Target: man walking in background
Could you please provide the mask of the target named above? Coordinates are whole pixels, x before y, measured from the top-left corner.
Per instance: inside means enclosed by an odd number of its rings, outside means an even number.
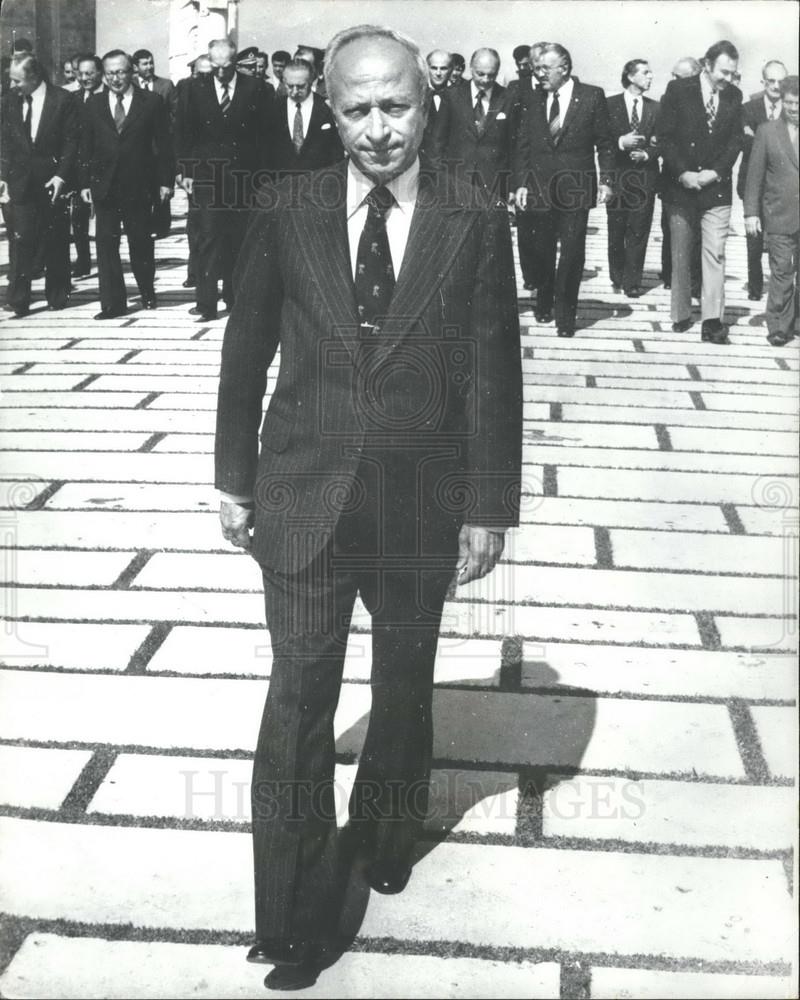
[[[79,191],[74,191],[70,200],[70,214],[73,240],[77,256],[71,272],[73,278],[87,277],[91,272],[91,255],[89,231],[91,215],[91,206],[82,199]],[[102,61],[94,54],[88,53],[77,56],[77,79],[81,89],[75,93],[74,99],[81,114],[86,103],[93,94],[100,93],[104,90]]]
[[[624,65],[621,80],[624,91],[607,100],[612,139],[615,144],[616,169],[614,179],[614,198],[607,204],[609,277],[615,291],[623,290],[628,298],[638,298],[642,293],[642,276],[659,177],[659,159],[656,141],[658,102],[644,96],[652,84],[652,71],[647,60],[634,59]]]
[[[86,203],[94,205],[96,218],[96,242],[101,310],[94,318],[99,321],[123,316],[127,310],[126,288],[120,256],[121,233],[124,228],[128,243],[131,266],[145,309],[156,309],[154,247],[151,225],[154,192],[162,202],[171,196],[174,173],[166,105],[157,95],[133,86],[133,64],[130,56],[120,50],[113,50],[102,57],[107,90],[92,96],[84,107],[80,154],[81,195]]]
[[[762,72],[763,92],[743,104],[742,113],[744,132],[742,158],[739,168],[737,183],[737,193],[744,201],[750,154],[757,128],[764,122],[779,120],[782,111],[781,84],[787,73],[786,67],[780,61],[772,60],[764,65]],[[764,250],[763,226],[752,233],[746,232],[747,253],[748,297],[749,301],[759,301],[763,295],[763,275],[762,258]]]
[[[49,310],[61,310],[68,304],[70,289],[69,228],[68,202],[64,196],[74,178],[78,145],[78,110],[72,93],[46,83],[44,68],[33,54],[24,53],[12,57],[9,69],[10,89],[2,98],[0,134],[0,196],[9,239],[9,271],[5,307],[20,317],[28,314],[31,301],[31,283],[40,251],[45,267],[45,293]]]
[[[574,337],[579,292],[585,258],[585,246],[589,212],[596,202],[606,203],[611,196],[611,176],[614,164],[614,151],[605,96],[601,88],[583,84],[573,78],[571,55],[559,43],[542,43],[535,61],[534,70],[540,85],[522,113],[516,137],[513,156],[517,206],[519,210],[535,212],[535,239],[541,243],[541,268],[535,313],[536,322],[549,323],[555,317],[558,337]],[[601,175],[599,188],[594,156],[598,159]]]
[[[748,237],[764,236],[769,255],[770,274],[766,315],[769,344],[782,347],[798,334],[798,268],[800,260],[800,207],[798,191],[798,122],[800,103],[798,92],[798,79],[796,75],[782,78],[779,91],[782,107],[780,117],[761,124],[757,130],[750,155],[745,192],[745,226]]]
[[[694,229],[699,225],[701,234],[702,272],[701,306],[702,324],[701,340],[719,345],[728,343],[728,332],[723,322],[724,308],[725,249],[729,230],[732,198],[732,170],[742,146],[741,93],[731,82],[738,65],[738,51],[729,41],[720,41],[709,48],[704,59],[704,68],[699,76],[671,81],[662,100],[659,137],[664,163],[663,197],[668,207],[672,248],[671,318],[674,332],[686,332],[691,326],[691,255]]]

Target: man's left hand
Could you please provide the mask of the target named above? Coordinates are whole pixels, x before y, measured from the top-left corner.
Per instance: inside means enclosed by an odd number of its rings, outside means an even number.
[[[160,201],[162,204],[164,203],[173,196],[173,189],[162,185],[159,189],[159,193]]]
[[[494,567],[498,561],[504,548],[505,532],[465,524],[461,527],[459,535],[459,557],[457,566],[458,576],[458,585],[463,585],[487,575]]]
[[[64,186],[64,180],[56,175],[54,175],[45,183],[45,189],[49,191],[51,198],[51,203],[55,204]]]
[[[598,204],[604,204],[611,201],[613,195],[612,188],[608,185],[600,183],[598,191]]]
[[[254,517],[253,508],[229,501],[221,500],[220,505],[220,523],[223,537],[233,545],[249,551],[251,546],[251,540],[250,529],[253,525]]]
[[[700,171],[697,176],[697,182],[701,188],[705,187],[719,180],[719,176],[716,171],[708,169]]]
[[[758,235],[762,232],[761,219],[757,216],[746,216],[744,220],[746,234],[749,236],[754,237]]]

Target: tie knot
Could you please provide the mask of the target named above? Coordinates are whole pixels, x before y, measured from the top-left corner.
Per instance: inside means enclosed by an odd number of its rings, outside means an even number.
[[[124,95],[122,92],[118,92],[120,93],[117,93],[116,97],[118,104],[122,104],[124,99]]]
[[[394,203],[394,197],[385,185],[381,185],[373,188],[366,197],[366,201],[371,209],[381,214],[387,213]]]

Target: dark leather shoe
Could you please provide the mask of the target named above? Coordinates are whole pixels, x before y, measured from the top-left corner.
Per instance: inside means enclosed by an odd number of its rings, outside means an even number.
[[[285,991],[296,991],[306,989],[312,986],[316,983],[319,973],[319,967],[313,963],[305,963],[298,966],[277,966],[264,978],[264,985],[268,990]]]
[[[776,347],[780,347],[784,346],[794,339],[794,334],[790,333],[783,334],[778,332],[768,334],[767,339],[768,343]]]
[[[105,309],[94,315],[93,320],[109,320],[124,316],[127,312],[127,308],[121,309]]]
[[[665,290],[670,290],[671,288],[671,281],[663,281],[663,286]]]
[[[691,317],[672,324],[672,332],[679,333],[687,332],[693,324]]]
[[[552,312],[534,311],[534,317],[537,323],[548,323],[552,322],[553,318]]]
[[[71,277],[76,278],[86,277],[90,275],[91,271],[91,264],[77,263],[71,268]]]
[[[537,286],[530,282],[525,282],[524,281],[523,286],[526,291],[531,291],[536,290]]]
[[[701,341],[712,343],[718,345],[724,345],[729,343],[727,327],[719,321],[704,321],[702,325],[701,334]]]
[[[247,962],[258,964],[269,964],[279,966],[299,966],[309,961],[313,950],[307,941],[296,941],[268,938],[256,942],[249,950],[246,957]]]
[[[198,318],[199,321],[206,322],[217,318],[217,311],[203,308],[196,306],[189,309],[189,314]]]
[[[637,287],[634,287],[625,291],[626,297],[631,298],[638,298],[642,296],[643,292],[641,288]]]
[[[411,866],[397,862],[388,862],[374,861],[365,868],[365,877],[370,887],[376,892],[387,895],[398,894],[404,890],[410,878],[412,870]]]
[[[622,287],[620,283],[614,282],[612,282],[612,291],[615,293],[619,293],[622,291]]]
[[[69,306],[69,296],[63,303],[48,304],[48,311],[61,311]]]
[[[753,301],[761,301],[763,293],[748,292],[748,300]]]
[[[157,308],[157,300],[155,294],[147,296],[142,296],[142,308],[149,310],[153,310]]]
[[[29,307],[22,307],[18,308],[10,308],[16,318],[23,318],[29,314]]]
[[[557,331],[557,336],[561,338],[570,338],[574,337],[575,331],[574,329],[566,328],[559,328]]]
[[[192,288],[196,287],[196,280],[188,278],[182,282],[182,288]]]

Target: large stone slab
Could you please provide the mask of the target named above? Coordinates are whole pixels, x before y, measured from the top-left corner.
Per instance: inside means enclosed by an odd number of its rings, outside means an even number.
[[[643,404],[639,406],[627,406],[564,404],[562,415],[563,421],[599,421],[626,424],[650,424],[659,423],[670,426],[682,426],[706,428],[733,428],[784,431],[792,427],[786,416],[780,414],[743,412],[738,410],[722,411],[652,407]]]
[[[34,453],[8,452],[2,458],[5,478],[39,478],[69,480],[75,478],[79,467],[81,478],[101,482],[115,482],[126,479],[133,482],[197,483],[207,484],[213,481],[213,463],[209,456],[201,455],[176,456],[153,453],[135,453],[93,452],[81,455],[78,464],[74,455],[56,451],[43,451]]]
[[[78,995],[86,1000],[128,1000],[132,996],[146,1000],[160,1000],[164,997],[190,997],[208,1000],[246,1000],[263,995],[262,979],[267,968],[245,964],[242,948],[217,945],[199,945],[159,942],[110,941],[97,938],[68,938],[38,933],[29,936],[0,981],[3,995],[11,1000],[30,1000],[47,995],[55,1000],[71,1000]],[[400,998],[482,998],[495,994],[510,998],[548,1000],[559,993],[560,967],[557,963],[505,962],[448,956],[388,954],[361,951],[349,953],[319,975],[318,983],[302,992],[305,997]],[[270,995],[277,997],[292,995],[273,991]]]
[[[702,473],[607,470],[600,477],[590,469],[560,468],[558,478],[559,495],[570,496],[617,498],[627,500],[658,500],[678,502],[752,504],[754,490],[759,477],[752,475],[725,475]],[[797,497],[797,484],[792,479],[774,477],[775,484],[790,497]]]
[[[526,522],[549,524],[579,524],[613,527],[649,528],[669,531],[678,530],[723,533],[727,534],[730,530],[719,506],[693,503],[674,503],[659,501],[643,501],[620,499],[557,497],[523,497],[522,519]]]
[[[124,625],[108,623],[92,624],[69,622],[26,621],[14,623],[13,643],[8,636],[0,647],[0,663],[9,666],[42,666],[76,670],[106,670],[121,671],[125,669],[131,657],[147,636],[149,629],[148,625]]]
[[[547,689],[562,686],[582,688],[600,693],[630,693],[642,695],[677,697],[765,699],[794,700],[797,688],[795,659],[788,654],[754,654],[700,650],[656,649],[562,642],[525,642],[522,669],[522,687]]]
[[[543,805],[543,829],[546,836],[703,847],[717,847],[766,851],[790,851],[794,836],[795,798],[793,789],[698,782],[647,780],[633,781],[617,778],[582,775],[566,778],[545,793]]]
[[[111,586],[136,554],[132,551],[109,552],[58,551],[16,549],[9,560],[5,576],[7,582],[28,585]]]
[[[753,706],[751,710],[755,722],[757,734],[770,772],[773,777],[794,780],[798,772],[797,755],[797,744],[798,730],[796,709],[791,707]]]
[[[594,1000],[696,1000],[699,996],[705,1000],[783,1000],[791,995],[793,978],[762,975],[729,974],[630,968],[605,966],[591,968],[591,995]]]
[[[665,451],[652,448],[571,447],[554,444],[531,444],[523,448],[523,460],[565,466],[590,467],[604,469],[648,469],[665,471],[703,473],[731,473],[758,474],[762,477],[796,476],[797,461],[789,456],[761,455],[743,455],[714,452]],[[569,428],[572,424],[557,424],[556,426]],[[653,427],[647,427],[648,432],[656,433]]]
[[[91,756],[91,752],[87,750],[50,749],[5,745],[0,747],[0,803],[14,807],[50,809],[58,809]]]
[[[796,652],[798,648],[798,633],[796,617],[780,617],[783,605],[779,604],[774,610],[775,616],[758,618],[756,617],[715,615],[715,621],[723,647],[767,652],[790,651]]]
[[[788,562],[784,540],[777,538],[734,536],[721,537],[702,535],[696,533],[635,531],[613,529],[610,534],[615,566],[646,569],[663,568],[676,571],[685,570],[707,573],[759,574],[793,577],[797,575],[797,565]]]
[[[789,961],[794,951],[791,934],[794,912],[780,861],[717,859],[447,844],[438,846],[418,862],[406,892],[394,899],[372,897],[360,932],[364,937],[466,942],[499,947],[549,948],[623,955],[659,955],[690,959],[750,961]],[[0,864],[7,912],[48,919],[67,918],[90,922],[127,924],[134,912],[139,927],[208,928],[252,932],[252,858],[250,837],[243,833],[144,829],[34,822],[5,818],[0,820],[4,849]],[[602,921],[585,920],[588,907],[600,907]],[[29,878],[30,858],[37,858],[37,879]]]

